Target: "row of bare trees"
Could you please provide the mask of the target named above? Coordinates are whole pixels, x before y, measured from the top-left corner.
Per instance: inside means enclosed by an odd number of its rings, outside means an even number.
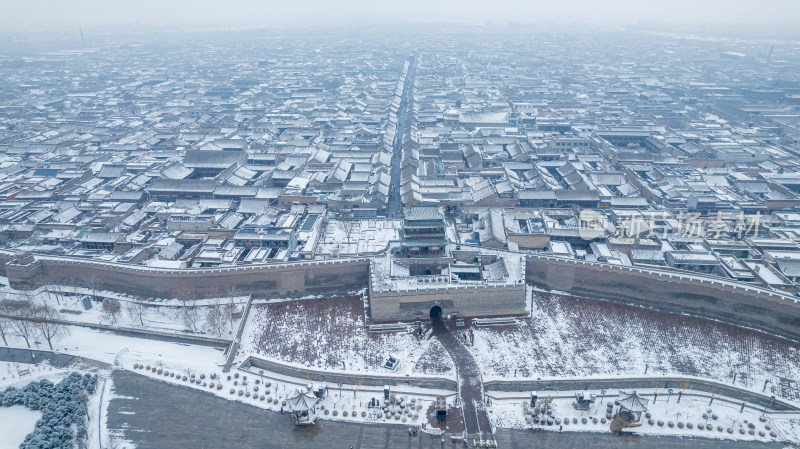
[[[31,339],[39,336],[43,337],[52,351],[54,341],[69,334],[69,329],[62,323],[59,311],[47,303],[37,303],[29,297],[24,295],[17,299],[11,299],[4,296],[0,298],[0,336],[7,347],[7,336],[14,335],[21,338],[26,342],[27,347],[31,348]]]

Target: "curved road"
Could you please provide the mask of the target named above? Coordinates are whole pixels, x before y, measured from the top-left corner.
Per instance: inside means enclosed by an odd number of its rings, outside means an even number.
[[[434,336],[440,341],[456,365],[460,383],[459,395],[463,404],[463,412],[467,433],[472,436],[481,434],[485,436],[492,431],[488,415],[483,404],[483,391],[479,367],[472,356],[456,337],[446,326],[442,320],[439,314],[431,316]]]

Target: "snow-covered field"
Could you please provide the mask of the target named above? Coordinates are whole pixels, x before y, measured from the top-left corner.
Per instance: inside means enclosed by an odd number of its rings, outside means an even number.
[[[6,407],[0,406],[0,449],[14,449],[18,448],[28,434],[33,431],[36,423],[41,416],[41,412],[33,410],[23,406],[15,405],[16,406]]]
[[[189,308],[193,321],[187,321],[185,309],[177,298],[152,298],[148,301],[131,296],[103,290],[93,291],[85,287],[48,285],[29,292],[17,291],[7,286],[0,289],[0,293],[9,299],[30,299],[40,304],[45,303],[50,305],[60,312],[60,318],[71,322],[92,324],[113,324],[120,327],[137,328],[159,331],[202,334],[211,337],[230,338],[237,323],[227,323],[217,333],[207,325],[208,312],[213,307],[220,307],[226,304],[231,304],[236,313],[240,312],[243,304],[247,302],[247,296],[238,296],[207,299],[192,299]],[[107,299],[117,299],[122,308],[116,317],[116,321],[112,323],[109,316],[104,316],[101,301],[91,301],[92,309],[85,310],[80,300],[83,296],[96,297],[100,300]],[[137,313],[131,313],[133,303],[144,305]]]
[[[327,224],[317,246],[316,254],[326,256],[333,256],[351,254],[369,254],[382,252],[387,248],[391,240],[399,240],[399,231],[402,220],[386,219],[339,221],[332,218]],[[348,232],[350,236],[348,241]]]
[[[288,302],[278,302],[254,305],[249,316],[242,339],[241,351],[294,365],[318,369],[379,374],[396,374],[454,376],[455,370],[452,361],[437,339],[431,337],[430,326],[425,327],[421,338],[409,332],[370,333],[364,322],[364,309],[360,298],[356,297],[340,298],[319,298]],[[399,367],[393,372],[382,367],[390,354],[401,361]]]
[[[730,384],[736,374],[735,386],[761,393],[766,380],[768,393],[800,403],[800,346],[787,340],[754,331],[699,318],[669,314],[607,302],[539,292],[534,292],[532,318],[512,327],[474,328],[474,345],[470,349],[486,378],[540,377],[545,378],[602,377],[654,375],[695,376]]]

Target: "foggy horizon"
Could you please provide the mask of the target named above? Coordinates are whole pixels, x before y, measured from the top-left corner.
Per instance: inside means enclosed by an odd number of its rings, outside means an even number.
[[[0,30],[7,32],[25,32],[58,31],[80,28],[99,31],[111,28],[133,29],[238,28],[288,26],[343,26],[361,24],[368,26],[405,23],[528,24],[635,24],[726,25],[764,28],[800,24],[800,3],[789,0],[767,0],[759,2],[713,0],[701,2],[680,0],[667,4],[654,5],[632,0],[614,0],[602,2],[583,0],[567,0],[556,5],[551,2],[522,3],[508,0],[499,0],[488,5],[481,2],[445,0],[432,3],[414,0],[398,5],[388,5],[362,0],[332,3],[316,0],[295,4],[264,4],[251,0],[234,0],[223,5],[207,0],[192,1],[180,0],[165,3],[147,0],[133,4],[114,4],[97,0],[79,0],[75,2],[61,2],[49,0],[9,5],[0,21]]]

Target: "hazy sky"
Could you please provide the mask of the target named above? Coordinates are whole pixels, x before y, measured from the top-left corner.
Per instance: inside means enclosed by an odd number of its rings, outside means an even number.
[[[81,28],[89,30],[102,27],[133,26],[185,27],[278,25],[283,24],[420,22],[460,21],[475,22],[493,21],[544,22],[620,22],[645,21],[699,23],[800,24],[800,0],[496,0],[278,0],[10,0],[0,0],[0,31],[14,31]]]

